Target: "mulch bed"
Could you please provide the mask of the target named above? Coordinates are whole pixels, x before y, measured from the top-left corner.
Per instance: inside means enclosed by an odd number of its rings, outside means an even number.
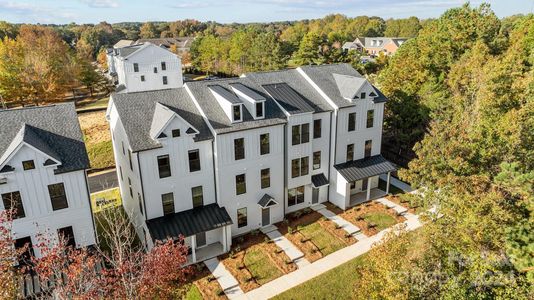
[[[230,252],[225,254],[219,258],[232,275],[236,278],[239,283],[241,288],[245,292],[258,288],[261,284],[253,276],[253,275],[244,263],[246,251],[257,250],[261,251],[282,274],[287,274],[297,269],[297,267],[281,249],[277,247],[275,243],[269,240],[269,238],[264,234],[258,231],[254,231],[243,236],[238,237],[234,239],[232,248]]]
[[[407,208],[409,213],[416,214],[420,213],[420,210],[423,208],[417,207],[412,207],[409,202],[402,202],[400,197],[396,195],[387,195],[386,198],[391,201],[404,207]]]
[[[198,263],[198,264],[191,266],[193,271],[187,278],[188,283],[196,285],[202,295],[203,299],[228,299],[222,290],[222,289],[215,277],[211,273],[204,263]]]

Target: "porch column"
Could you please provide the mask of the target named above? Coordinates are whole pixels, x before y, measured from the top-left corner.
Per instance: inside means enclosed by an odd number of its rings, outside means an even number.
[[[386,194],[389,194],[390,182],[390,180],[391,172],[388,172],[387,175],[387,179],[386,190]]]
[[[196,261],[196,235],[192,235],[191,238],[192,255],[193,263],[197,262]]]
[[[367,191],[366,200],[369,201],[370,199],[371,185],[370,178],[368,178],[367,183]]]
[[[222,233],[223,240],[223,244],[222,242],[223,247],[223,251],[225,252],[229,251],[226,249],[228,248],[227,241],[227,226],[225,226],[222,228],[223,234]]]

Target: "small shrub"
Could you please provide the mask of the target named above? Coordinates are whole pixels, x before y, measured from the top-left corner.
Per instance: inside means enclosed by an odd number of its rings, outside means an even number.
[[[328,219],[324,216],[323,216],[319,219],[322,221],[326,221]]]
[[[345,238],[350,238],[352,235],[348,233],[345,233]]]
[[[253,276],[249,276],[251,277],[247,277],[245,280],[246,282],[250,282],[255,280],[255,277]]]
[[[363,221],[364,220],[364,216],[360,215],[361,216],[357,216],[356,219],[355,217],[356,221]]]
[[[285,263],[288,265],[292,264],[294,262],[292,261],[288,259],[289,260],[285,260]]]
[[[223,290],[219,288],[219,289],[216,290],[216,295],[219,296],[223,296],[225,294]]]
[[[310,214],[312,211],[312,209],[308,207],[307,207],[302,210],[303,214]]]
[[[244,237],[242,236],[237,238],[238,243],[243,243],[244,241]]]
[[[361,207],[360,206],[356,206],[355,208],[354,206],[354,211],[360,211],[361,209]]]
[[[255,236],[259,234],[261,232],[257,229],[256,229],[252,231],[251,234],[251,235]]]
[[[318,252],[318,249],[314,248],[312,248],[311,251],[312,254]]]
[[[288,226],[288,232],[289,234],[293,234],[294,232],[293,228],[290,226]]]
[[[335,228],[336,229],[341,229],[341,226],[339,224],[335,223],[334,222]]]
[[[283,250],[282,249],[278,249],[278,247],[275,251],[276,254],[279,254],[283,252]]]
[[[367,224],[368,229],[374,228],[378,226],[374,223],[371,223],[371,222]]]
[[[302,225],[298,225],[297,227],[297,231],[301,231],[303,227]]]
[[[216,280],[216,279],[214,275],[209,275],[207,278],[208,282],[212,282],[212,281]]]
[[[244,264],[240,264],[237,266],[239,270],[245,269],[245,265]]]
[[[296,220],[297,219],[301,217],[302,213],[302,211],[298,211],[294,213],[293,216]]]
[[[306,243],[304,242],[310,241],[310,238],[301,238],[300,241],[302,243]]]

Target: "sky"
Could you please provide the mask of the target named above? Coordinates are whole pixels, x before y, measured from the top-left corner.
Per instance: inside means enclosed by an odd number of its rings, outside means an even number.
[[[238,23],[280,21],[320,18],[328,14],[339,13],[352,17],[363,15],[386,18],[402,18],[412,16],[422,18],[437,17],[449,8],[460,6],[465,0],[247,0],[94,0],[0,0],[0,20],[16,23],[50,23],[61,24],[73,22],[78,23],[97,23],[104,20],[110,23],[133,21],[143,22],[150,21],[170,21],[184,19],[195,19],[203,21],[215,21],[223,23],[240,22]],[[495,13],[500,17],[508,16],[521,13],[532,13],[534,8],[534,0],[489,0]],[[471,5],[479,5],[483,0],[470,0]]]

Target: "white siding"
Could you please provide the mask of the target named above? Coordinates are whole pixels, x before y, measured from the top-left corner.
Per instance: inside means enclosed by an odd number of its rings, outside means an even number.
[[[310,127],[310,133],[312,145],[312,154],[310,158],[310,171],[312,175],[320,174],[323,173],[329,180],[330,158],[329,156],[330,152],[330,132],[331,112],[325,112],[321,113],[317,113],[313,115],[313,120],[321,119],[321,138],[313,138],[314,132],[314,127],[313,121]],[[319,169],[313,170],[313,153],[317,151],[321,151],[321,164]],[[319,203],[328,201],[328,186],[323,186],[320,190],[319,199]]]

